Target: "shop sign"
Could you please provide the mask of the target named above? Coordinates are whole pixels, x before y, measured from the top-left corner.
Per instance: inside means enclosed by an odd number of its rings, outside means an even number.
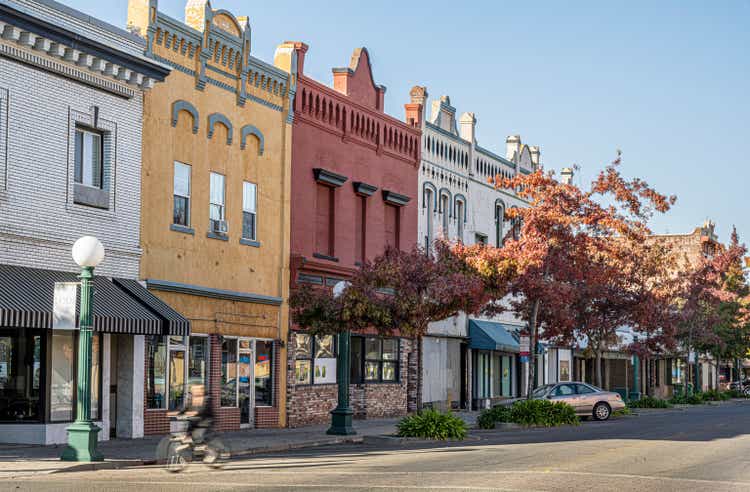
[[[53,319],[52,328],[56,330],[77,330],[76,315],[78,282],[55,282],[54,288],[53,309]]]
[[[526,356],[530,355],[530,336],[526,334],[521,334],[519,338],[519,352],[521,356]]]

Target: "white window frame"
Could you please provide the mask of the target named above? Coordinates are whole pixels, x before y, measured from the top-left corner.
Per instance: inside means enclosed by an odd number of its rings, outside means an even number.
[[[75,137],[74,138],[74,183],[91,188],[106,190],[107,188],[105,172],[104,145],[105,136],[103,132],[86,127],[78,123],[74,130]],[[86,182],[86,148],[87,136],[93,138],[95,137],[98,142],[99,151],[98,152],[98,163],[99,185],[97,186],[93,181],[89,183]],[[81,170],[80,168],[81,181],[77,181],[75,177],[78,165],[76,158],[77,153],[76,150],[79,132],[82,136],[81,141]],[[93,162],[93,152],[89,152],[92,158],[91,168],[95,166]]]
[[[217,220],[220,221],[226,221],[226,176],[220,173],[210,171],[209,194],[209,221]],[[214,176],[221,177],[221,203],[213,202],[214,188]],[[219,207],[219,218],[215,220],[212,216],[212,209],[215,206]]]
[[[178,161],[174,161],[173,166],[173,224],[186,227],[190,227],[191,223],[191,208],[192,202],[191,198],[192,184],[192,166],[188,164]],[[179,196],[187,200],[186,213],[186,224],[176,224],[174,221],[174,217],[175,197]],[[187,171],[187,195],[184,195],[177,193],[177,171],[178,167],[184,167]]]
[[[243,181],[243,195],[242,193],[243,201],[242,206],[243,216],[242,239],[253,241],[257,241],[258,233],[258,188],[257,184],[249,181]],[[246,213],[254,215],[253,222],[253,229],[251,238],[245,234],[244,221],[244,215]],[[245,201],[246,197],[246,188],[248,185],[254,188],[253,196],[254,202],[252,205],[252,210],[248,209],[248,205]]]

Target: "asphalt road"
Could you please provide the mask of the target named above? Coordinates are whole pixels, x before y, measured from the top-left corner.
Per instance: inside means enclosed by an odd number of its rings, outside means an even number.
[[[518,431],[479,431],[476,440],[445,444],[378,442],[303,450],[284,454],[232,460],[223,470],[213,471],[201,465],[195,465],[175,476],[155,466],[121,470],[86,472],[69,472],[26,478],[0,484],[1,490],[68,491],[105,490],[142,491],[161,490],[187,492],[209,490],[328,490],[343,491],[380,490],[440,490],[649,491],[750,491],[750,402],[646,414],[603,423],[585,422],[580,427]]]

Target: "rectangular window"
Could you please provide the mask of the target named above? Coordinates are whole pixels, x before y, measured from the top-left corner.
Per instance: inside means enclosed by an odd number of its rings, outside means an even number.
[[[222,407],[238,407],[237,390],[238,375],[237,370],[238,362],[237,339],[232,339],[224,338],[222,341],[221,381],[221,394],[220,403]]]
[[[385,242],[386,247],[399,248],[400,208],[386,203],[385,208]]]
[[[194,336],[189,337],[189,348],[188,373],[187,380],[189,388],[196,386],[202,386],[206,389],[207,382],[209,347],[209,342],[208,337]]]
[[[161,336],[148,336],[146,339],[146,355],[149,361],[148,370],[146,377],[146,401],[148,409],[158,409],[165,408],[166,402],[166,373],[167,361],[166,363],[167,351],[166,338]]]
[[[168,393],[169,397],[168,406],[168,410],[173,411],[180,411],[184,409],[185,403],[186,374],[187,370],[186,359],[186,346],[184,337],[173,336],[169,338],[169,384]]]
[[[367,198],[362,196],[358,196],[356,205],[355,230],[355,259],[360,262],[364,262],[366,255],[365,249],[366,239],[366,214]]]
[[[210,198],[209,215],[211,227],[211,232],[222,233],[226,232],[225,197],[225,176],[214,172],[210,173]]]
[[[353,383],[362,382],[394,382],[399,380],[399,339],[395,338],[367,337],[352,337],[351,347],[352,367],[351,374]]]
[[[173,197],[173,224],[180,225],[187,227],[190,225],[190,203],[191,181],[191,166],[182,163],[174,162]]]
[[[74,400],[75,362],[76,355],[75,346],[75,333],[71,331],[53,331],[52,338],[51,360],[52,364],[50,391],[50,421],[72,421],[74,416]]]
[[[255,382],[255,401],[256,405],[267,406],[273,406],[273,342],[269,340],[256,340],[256,348],[254,374]]]
[[[316,229],[315,244],[316,252],[329,256],[334,256],[333,236],[334,232],[334,188],[317,184],[316,211]]]
[[[496,243],[496,247],[501,247],[503,242],[503,232],[504,210],[501,205],[496,205],[495,214],[495,227]]]
[[[335,345],[336,337],[332,335],[318,335],[314,337],[308,334],[295,333],[295,379],[298,384],[336,384],[336,354]]]
[[[486,235],[481,234],[476,232],[475,237],[475,244],[482,245],[487,245],[488,240]]]
[[[257,188],[256,184],[248,182],[243,182],[243,222],[242,237],[245,239],[256,240],[256,235],[257,199]]]
[[[103,139],[101,133],[90,130],[77,127],[75,131],[75,150],[74,179],[76,183],[95,188],[103,188]]]
[[[5,329],[0,329],[0,402],[4,403],[0,408],[0,422],[43,422],[42,386],[45,375],[46,364],[43,364],[46,341],[46,335],[43,331],[21,328]]]

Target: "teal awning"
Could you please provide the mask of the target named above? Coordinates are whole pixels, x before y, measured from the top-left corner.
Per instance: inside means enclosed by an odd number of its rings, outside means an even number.
[[[476,320],[470,320],[469,325],[470,348],[476,350],[490,350],[519,353],[519,342],[511,332],[512,330],[509,326],[496,322]]]

